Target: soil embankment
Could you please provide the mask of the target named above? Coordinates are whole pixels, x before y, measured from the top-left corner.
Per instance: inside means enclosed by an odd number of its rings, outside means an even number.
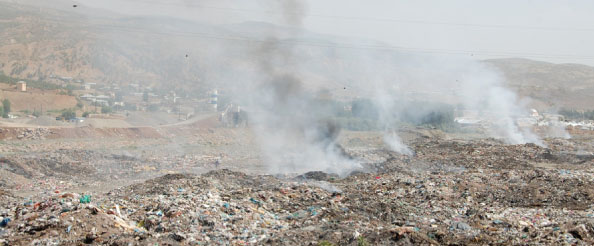
[[[154,128],[150,127],[109,128],[76,127],[37,128],[9,127],[0,128],[0,140],[13,140],[17,139],[26,140],[51,139],[70,138],[104,138],[113,137],[136,138],[160,138],[161,134]]]

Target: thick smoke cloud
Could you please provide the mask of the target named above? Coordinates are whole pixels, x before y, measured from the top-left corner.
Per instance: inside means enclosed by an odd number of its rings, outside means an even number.
[[[345,156],[337,141],[341,129],[332,120],[333,115],[328,105],[315,98],[315,91],[332,86],[356,91],[357,96],[371,99],[374,109],[378,114],[378,127],[385,132],[384,140],[386,147],[401,154],[411,155],[415,152],[401,141],[397,133],[397,123],[411,116],[397,113],[407,110],[422,116],[435,109],[430,106],[417,105],[426,102],[440,102],[462,106],[467,110],[478,112],[480,118],[490,123],[489,135],[503,140],[511,144],[533,143],[542,144],[538,137],[529,130],[520,128],[516,123],[516,118],[528,114],[513,92],[503,87],[504,77],[495,70],[470,58],[404,53],[388,49],[353,49],[340,47],[332,40],[325,40],[324,45],[311,45],[310,40],[319,40],[318,36],[296,29],[283,33],[281,38],[273,29],[259,38],[266,41],[259,44],[245,46],[246,61],[239,61],[246,66],[228,72],[241,74],[235,85],[242,88],[234,97],[246,107],[272,172],[296,172],[320,170],[343,174],[360,167],[357,162]],[[304,17],[299,15],[306,8],[295,1],[287,1],[278,8],[285,13],[285,25],[299,27]],[[219,57],[227,57],[224,53]]]
[[[288,24],[294,26],[302,26],[303,20],[307,10],[306,1],[294,0],[284,0],[279,2],[282,6],[282,12],[285,19]]]
[[[513,92],[503,87],[504,78],[496,71],[479,62],[466,58],[403,53],[392,50],[362,49],[346,49],[333,44],[321,46],[303,45],[304,42],[286,42],[289,38],[281,38],[273,31],[261,37],[265,42],[247,49],[248,60],[255,61],[239,82],[249,90],[243,90],[236,96],[247,108],[272,172],[294,172],[321,170],[345,174],[360,165],[345,156],[337,141],[340,131],[339,126],[332,122],[332,113],[323,102],[316,100],[314,92],[327,86],[329,80],[342,87],[360,91],[358,96],[370,98],[378,114],[379,128],[385,132],[384,141],[387,148],[402,154],[411,155],[415,153],[397,135],[397,123],[411,116],[395,113],[410,109],[420,115],[425,114],[434,109],[429,106],[421,107],[412,103],[413,100],[424,102],[440,102],[463,105],[465,109],[479,112],[481,118],[491,123],[489,135],[500,138],[511,144],[533,143],[542,144],[535,134],[516,125],[516,118],[527,114]],[[299,15],[306,8],[295,1],[285,1],[280,7],[286,18],[284,24],[299,27],[304,17]],[[311,36],[299,30],[289,34],[290,40],[311,40]],[[414,97],[415,91],[421,98]]]
[[[357,168],[358,164],[346,157],[337,142],[340,131],[340,127],[331,121],[329,112],[321,102],[315,99],[314,95],[304,87],[302,74],[299,74],[299,67],[303,61],[298,57],[294,46],[284,44],[273,31],[264,36],[265,42],[248,51],[256,62],[257,66],[252,68],[250,79],[244,81],[249,89],[236,96],[245,103],[250,113],[250,119],[258,136],[272,173],[287,172],[298,172],[318,170],[342,174]],[[302,23],[306,7],[299,1],[288,0],[281,2],[281,8],[284,14],[287,25],[298,26]],[[292,36],[299,37],[299,33],[293,33]]]
[[[511,90],[504,88],[504,77],[495,70],[479,62],[464,58],[454,57],[447,58],[435,56],[416,55],[414,56],[406,56],[398,61],[384,61],[391,68],[384,68],[386,74],[382,77],[387,79],[376,79],[373,84],[377,96],[375,102],[380,111],[383,121],[393,125],[393,121],[402,120],[402,115],[395,115],[389,112],[400,111],[404,108],[420,108],[419,105],[393,105],[399,98],[407,100],[441,101],[456,105],[461,105],[465,109],[474,111],[479,113],[478,117],[489,123],[490,136],[502,139],[511,144],[536,143],[542,145],[538,137],[528,129],[521,129],[516,123],[516,118],[528,115],[526,108],[521,105],[519,100]],[[407,154],[407,150],[401,150],[401,144],[396,144],[395,138],[391,136],[387,142],[389,146],[397,146],[392,150]],[[422,98],[414,98],[410,95],[402,95],[400,91],[417,92]],[[423,110],[434,110],[429,107],[420,109],[417,113],[424,114]],[[397,78],[391,78],[390,74],[398,74]],[[386,91],[387,88],[396,88],[391,90]]]
[[[267,1],[255,1],[275,13],[281,13],[278,24],[269,26],[261,23],[245,23],[237,25],[198,25],[197,30],[181,30],[200,34],[196,40],[189,37],[177,37],[168,45],[149,48],[161,51],[157,57],[175,54],[190,54],[192,63],[188,67],[197,67],[195,76],[200,77],[200,86],[219,89],[249,113],[250,125],[256,133],[266,160],[272,173],[320,170],[344,174],[361,166],[356,161],[348,157],[337,143],[341,132],[339,125],[333,120],[333,106],[317,97],[317,92],[326,89],[342,100],[347,101],[357,97],[370,99],[377,114],[378,128],[385,132],[384,141],[387,148],[399,153],[411,155],[415,152],[398,137],[398,123],[409,117],[419,117],[435,109],[426,102],[439,102],[451,105],[462,105],[465,110],[472,111],[491,125],[489,136],[500,138],[510,144],[533,143],[542,144],[536,135],[516,124],[516,119],[527,114],[527,110],[513,92],[504,87],[504,77],[496,70],[470,57],[412,53],[390,48],[384,44],[369,45],[358,40],[316,34],[301,29],[308,9],[306,2],[297,0]],[[121,33],[112,37],[116,45],[123,45],[126,36]],[[231,6],[238,9],[255,9],[251,2],[247,8],[241,4]],[[199,27],[211,27],[212,35]],[[153,27],[153,22],[148,22],[146,29]],[[214,36],[218,39],[209,39],[204,36]],[[131,45],[124,50],[138,48]],[[415,114],[401,114],[404,110]],[[207,4],[217,5],[213,0]],[[174,61],[179,58],[167,57]]]

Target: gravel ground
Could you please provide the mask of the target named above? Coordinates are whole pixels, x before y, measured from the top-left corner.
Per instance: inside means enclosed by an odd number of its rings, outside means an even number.
[[[229,132],[207,141],[188,142],[177,147],[186,151],[173,152],[165,146],[176,147],[166,140],[152,139],[141,144],[137,141],[109,140],[86,145],[80,142],[62,142],[60,148],[24,154],[18,150],[43,148],[53,142],[25,141],[23,145],[3,148],[13,154],[4,155],[2,175],[15,174],[25,180],[38,180],[27,188],[12,179],[3,178],[0,240],[7,245],[237,245],[456,245],[493,244],[556,245],[560,244],[589,245],[594,244],[594,211],[591,203],[594,198],[593,147],[590,138],[548,139],[546,148],[531,144],[519,145],[506,145],[494,139],[458,139],[421,134],[408,140],[416,155],[408,156],[383,150],[370,135],[352,134],[344,139],[346,152],[365,166],[364,172],[355,172],[344,178],[321,172],[272,176],[262,174],[240,165],[240,158],[249,150],[242,145],[235,146],[238,154],[229,151],[233,134]],[[118,151],[107,147],[117,145]]]

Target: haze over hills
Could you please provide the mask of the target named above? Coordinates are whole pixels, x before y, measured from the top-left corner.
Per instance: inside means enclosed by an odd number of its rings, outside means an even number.
[[[113,17],[101,18],[57,10],[44,10],[40,13],[36,8],[12,4],[0,3],[0,31],[1,35],[0,48],[0,71],[9,76],[34,80],[45,79],[51,76],[70,77],[90,82],[123,84],[140,82],[153,87],[175,83],[181,87],[194,89],[218,79],[220,68],[237,64],[242,55],[239,51],[232,57],[215,66],[208,58],[216,55],[217,49],[221,49],[223,42],[227,47],[253,45],[260,45],[260,41],[241,40],[252,38],[260,32],[274,32],[287,37],[281,28],[262,23],[248,23],[226,26],[216,26],[163,17]]]
[[[533,105],[538,108],[563,107],[573,109],[594,109],[594,100],[592,96],[594,93],[594,67],[578,64],[556,64],[545,62],[526,59],[511,58],[509,59],[502,59],[486,60],[485,62],[496,67],[504,73],[507,84],[522,96],[529,97],[534,101]]]
[[[70,77],[88,82],[124,84],[140,83],[146,86],[171,89],[172,83],[180,91],[200,91],[232,84],[233,80],[242,79],[237,75],[225,73],[226,68],[241,68],[255,63],[246,52],[246,47],[258,47],[266,44],[266,40],[257,39],[267,33],[274,33],[276,38],[282,39],[284,45],[291,46],[296,50],[295,59],[311,61],[310,65],[303,69],[304,83],[310,90],[326,89],[339,96],[357,96],[353,92],[365,96],[366,88],[348,81],[368,79],[366,74],[355,75],[345,73],[361,66],[363,62],[355,58],[359,51],[355,49],[348,49],[337,55],[337,44],[351,42],[366,43],[360,40],[346,42],[343,38],[313,33],[302,30],[292,30],[266,23],[252,22],[221,26],[164,17],[125,17],[104,11],[97,12],[86,10],[83,14],[65,9],[61,10],[42,9],[0,2],[0,71],[8,76],[25,79],[42,80],[52,77]],[[496,59],[484,61],[501,71],[506,77],[507,84],[522,96],[531,98],[531,106],[539,109],[562,108],[589,109],[594,107],[589,95],[594,95],[594,67],[576,64],[555,64],[524,59]],[[395,66],[402,65],[398,56],[409,55],[396,50],[384,51],[389,54],[386,62]],[[219,57],[219,52],[223,49],[232,56]],[[329,69],[335,69],[333,78],[326,76]],[[348,87],[354,90],[341,90]]]

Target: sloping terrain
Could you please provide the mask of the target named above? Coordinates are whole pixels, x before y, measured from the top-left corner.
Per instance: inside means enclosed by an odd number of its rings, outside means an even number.
[[[105,40],[96,32],[87,30],[85,22],[85,17],[71,13],[67,13],[44,8],[42,12],[36,12],[34,8],[12,4],[0,3],[2,14],[0,18],[0,35],[1,39],[0,46],[0,71],[8,76],[29,79],[47,79],[55,77],[67,77],[95,82],[104,82],[110,79],[124,79],[126,73],[147,74],[139,78],[153,78],[147,71],[139,71],[125,56],[118,54],[116,50],[104,46]]]
[[[286,61],[278,66],[297,69],[306,89],[327,89],[336,94],[352,94],[365,88],[353,88],[355,81],[367,79],[365,75],[349,76],[346,72],[361,65],[357,52],[347,49],[338,56],[333,44],[338,41],[345,42],[344,38],[318,34],[300,30],[294,30],[259,22],[250,22],[231,25],[215,25],[162,17],[124,17],[103,11],[93,13],[37,8],[0,2],[1,11],[8,13],[0,18],[0,71],[8,76],[36,80],[80,79],[87,82],[108,83],[123,85],[134,83],[170,91],[172,83],[182,93],[204,93],[205,89],[235,87],[245,68],[259,67],[257,55],[249,52],[275,52],[276,46],[265,38],[274,32],[274,38],[284,42],[281,46],[290,47],[296,60],[312,61],[307,67],[301,67]],[[333,76],[328,75],[329,68]],[[226,56],[221,57],[222,50]]]
[[[594,225],[592,204],[594,193],[591,167],[594,163],[593,147],[590,140],[550,140],[548,149],[531,144],[509,146],[493,140],[447,140],[420,136],[410,143],[416,156],[405,156],[380,149],[345,146],[350,154],[366,161],[366,173],[354,172],[346,179],[321,172],[313,172],[292,176],[251,175],[223,169],[201,174],[170,174],[105,192],[87,189],[77,193],[76,186],[116,180],[122,184],[141,177],[145,178],[163,168],[187,169],[189,155],[181,153],[156,158],[132,154],[110,154],[104,151],[64,150],[8,156],[0,160],[4,164],[2,171],[24,178],[46,178],[30,186],[12,182],[0,183],[3,208],[0,215],[7,219],[0,235],[0,243],[11,245],[50,244],[69,245],[89,244],[102,245],[323,245],[456,245],[494,244],[591,245],[594,241]],[[15,196],[31,189],[38,191],[38,195],[22,198]],[[358,139],[360,146],[378,144],[367,139]],[[234,170],[246,170],[240,166],[227,165]],[[198,163],[210,163],[207,159],[194,159]]]
[[[12,77],[47,80],[54,80],[65,77],[93,82],[120,84],[137,83],[169,91],[173,82],[182,93],[204,93],[204,89],[234,87],[244,68],[257,66],[256,54],[250,54],[249,50],[278,49],[261,38],[271,33],[293,51],[293,60],[308,61],[305,67],[295,65],[288,61],[280,61],[279,67],[286,66],[298,71],[306,89],[326,89],[336,96],[369,96],[369,88],[362,87],[357,81],[366,80],[373,71],[362,74],[356,73],[365,63],[361,58],[360,50],[342,49],[338,52],[335,43],[368,42],[359,40],[347,40],[343,38],[284,28],[264,23],[252,22],[230,25],[215,25],[188,21],[165,17],[124,17],[104,11],[57,10],[50,8],[37,8],[0,2],[0,72]],[[524,59],[495,59],[483,61],[501,71],[507,80],[507,85],[524,97],[532,98],[531,106],[540,109],[559,108],[592,109],[594,104],[590,95],[594,94],[594,68],[576,64],[555,64]],[[381,50],[376,53],[383,56],[382,66],[407,66],[406,60],[401,60],[398,52]],[[411,90],[431,90],[431,88],[409,88]],[[225,59],[220,56],[220,50],[225,50]]]
[[[61,110],[67,108],[72,108],[76,106],[77,102],[76,98],[73,96],[59,94],[59,91],[43,91],[32,89],[27,92],[5,91],[0,91],[0,99],[8,99],[11,103],[11,107],[12,111],[28,110],[30,112],[43,110],[45,112],[49,110]]]
[[[484,61],[497,68],[504,74],[507,79],[507,84],[521,95],[529,97],[535,100],[535,105],[544,108],[551,107],[575,109],[594,109],[594,72],[594,67],[578,64],[556,64],[525,59],[496,59]]]

